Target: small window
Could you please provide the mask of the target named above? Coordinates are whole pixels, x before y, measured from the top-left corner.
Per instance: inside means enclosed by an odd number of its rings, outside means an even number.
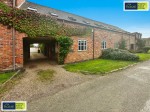
[[[100,24],[94,23],[96,26],[100,27],[104,27],[104,26]]]
[[[55,13],[50,12],[48,13],[52,16],[58,17],[59,16]]]
[[[129,45],[132,47],[130,47],[132,51],[133,49],[134,51],[134,44]]]
[[[106,41],[102,41],[102,49],[106,49],[107,48],[106,45]]]
[[[76,19],[72,17],[67,17],[72,21],[78,21]]]
[[[78,43],[78,51],[83,51],[87,50],[87,44],[86,40],[79,40]]]
[[[91,24],[88,22],[83,20],[84,23],[87,24]]]
[[[26,9],[32,11],[37,12],[37,9],[29,7]]]

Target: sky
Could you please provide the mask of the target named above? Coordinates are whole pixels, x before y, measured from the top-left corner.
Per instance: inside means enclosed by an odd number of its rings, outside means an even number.
[[[146,38],[150,37],[150,10],[148,11],[139,11],[141,12],[133,11],[123,11],[123,4],[124,0],[28,0],[28,1],[53,8],[60,10],[78,15],[94,20],[102,22],[116,26],[121,28],[127,31],[132,32],[138,32],[142,33],[143,36],[141,37]],[[150,3],[150,0],[144,0],[142,1],[149,1]],[[125,0],[128,1],[132,1],[130,0]],[[140,0],[141,2],[142,0]],[[137,1],[139,0],[136,0]]]

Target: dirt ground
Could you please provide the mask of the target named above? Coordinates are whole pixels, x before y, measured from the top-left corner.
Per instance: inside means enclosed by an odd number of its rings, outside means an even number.
[[[14,86],[11,90],[6,93],[5,94],[2,99],[4,101],[27,101],[29,102],[37,99],[43,97],[53,95],[58,92],[73,86],[79,84],[83,83],[83,82],[91,80],[99,76],[96,76],[84,75],[76,73],[71,73],[67,71],[64,70],[61,65],[56,64],[56,62],[49,61],[49,60],[43,57],[42,59],[38,60],[33,60],[25,66],[26,70],[23,74],[23,77],[18,84]],[[51,69],[55,71],[56,73],[54,74],[53,81],[41,82],[38,78],[37,74],[39,70],[48,70],[46,69]],[[42,55],[40,54],[32,53],[31,59],[34,59],[34,56],[39,57],[41,57],[36,55]]]

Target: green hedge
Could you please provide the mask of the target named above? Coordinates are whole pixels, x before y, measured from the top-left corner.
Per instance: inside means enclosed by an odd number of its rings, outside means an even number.
[[[131,53],[130,52],[126,50],[116,49],[107,49],[103,51],[102,54],[101,58],[107,59],[118,60],[124,60],[131,61],[135,61],[139,60],[139,56],[136,55]]]
[[[148,47],[144,47],[143,49],[144,53],[148,53],[148,52],[150,49],[149,45]]]

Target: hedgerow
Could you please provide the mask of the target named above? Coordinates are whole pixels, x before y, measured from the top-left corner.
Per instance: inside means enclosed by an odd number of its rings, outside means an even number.
[[[119,60],[134,61],[135,61],[139,60],[139,56],[136,55],[129,52],[130,51],[118,49],[112,49],[111,48],[104,50],[102,53],[101,59],[102,58],[106,59]]]

